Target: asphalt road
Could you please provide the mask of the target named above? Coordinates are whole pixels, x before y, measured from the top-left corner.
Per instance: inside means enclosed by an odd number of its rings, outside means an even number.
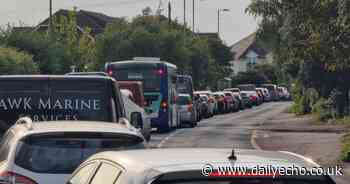
[[[288,102],[273,102],[269,103],[266,103],[260,106],[250,109],[234,113],[216,116],[212,118],[203,120],[199,122],[197,127],[193,128],[186,128],[178,129],[172,132],[164,134],[153,133],[150,143],[151,147],[166,148],[184,148],[188,147],[217,148],[225,148],[254,149],[254,141],[252,145],[251,139],[255,128],[266,120],[283,111],[291,104]]]

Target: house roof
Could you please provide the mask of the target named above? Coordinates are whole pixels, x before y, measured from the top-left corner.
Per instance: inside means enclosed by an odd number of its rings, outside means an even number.
[[[27,26],[23,26],[21,27],[13,27],[12,31],[15,32],[27,32],[32,31],[36,28]]]
[[[92,35],[96,35],[103,32],[103,31],[107,24],[117,20],[117,18],[105,15],[105,14],[90,11],[84,10],[80,10],[76,12],[77,24],[78,25],[80,29],[85,29],[83,28],[87,27],[91,28],[91,33]],[[54,15],[55,16],[66,16],[66,18],[69,14],[70,10],[69,10],[62,9],[57,11]],[[45,28],[48,26],[49,22],[49,17],[42,22],[37,26],[41,28]]]
[[[262,58],[266,57],[266,56],[268,52],[263,48],[259,46],[258,45],[256,42],[256,32],[254,32],[238,42],[231,46],[231,52],[234,53],[234,60],[238,60],[245,57],[248,52],[252,50],[253,51],[257,54],[258,54],[258,57]]]

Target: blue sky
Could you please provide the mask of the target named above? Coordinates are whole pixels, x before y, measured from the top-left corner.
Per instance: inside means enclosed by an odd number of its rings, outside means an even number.
[[[217,32],[217,8],[227,8],[231,10],[230,12],[221,13],[221,36],[228,45],[232,44],[255,31],[257,27],[257,22],[252,16],[245,14],[245,9],[249,4],[251,0],[195,0],[196,4],[196,30],[202,32]],[[141,13],[142,9],[148,6],[155,10],[158,7],[160,0],[53,0],[53,7],[54,11],[61,9],[72,9],[75,5],[78,9],[82,9],[100,12],[111,16],[120,17],[126,17],[130,19],[135,16]],[[2,4],[0,7],[0,25],[5,25],[9,23],[13,25],[17,25],[21,24],[28,25],[34,25],[48,17],[48,4],[49,0],[2,0]],[[180,22],[183,22],[183,0],[170,0],[173,5],[173,17],[178,18]],[[187,17],[188,24],[192,25],[192,0],[186,0],[187,8]],[[164,10],[167,9],[168,0],[163,0]],[[167,11],[165,10],[163,14],[167,14]]]

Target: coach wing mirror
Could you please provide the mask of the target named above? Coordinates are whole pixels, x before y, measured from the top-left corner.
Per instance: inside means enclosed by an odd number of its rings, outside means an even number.
[[[145,109],[146,114],[148,114],[148,115],[153,113],[153,110],[148,108]]]
[[[131,115],[130,119],[131,123],[131,126],[132,124],[135,128],[139,129],[143,129],[143,123],[142,116],[140,112],[132,112]]]

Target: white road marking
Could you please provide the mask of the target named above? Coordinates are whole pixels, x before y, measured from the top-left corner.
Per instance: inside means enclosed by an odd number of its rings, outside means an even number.
[[[255,139],[258,138],[257,130],[253,130],[251,137],[250,142],[254,149],[258,150],[262,150],[262,148],[256,143]]]
[[[171,138],[180,133],[184,130],[182,129],[178,129],[180,130],[177,130],[170,134],[161,141],[157,146],[157,148],[162,148],[165,143]]]

